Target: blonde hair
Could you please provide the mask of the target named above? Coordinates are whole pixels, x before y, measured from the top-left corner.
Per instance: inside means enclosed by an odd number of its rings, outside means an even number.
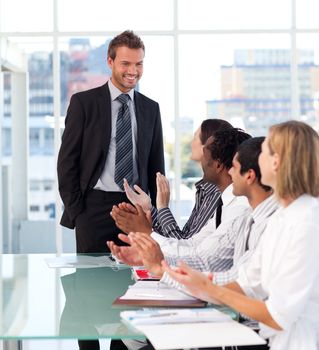
[[[288,121],[270,127],[268,139],[269,149],[271,154],[277,153],[280,159],[280,163],[277,175],[276,193],[279,198],[296,198],[303,194],[308,194],[315,197],[319,197],[319,137],[315,130],[305,123],[297,121]]]

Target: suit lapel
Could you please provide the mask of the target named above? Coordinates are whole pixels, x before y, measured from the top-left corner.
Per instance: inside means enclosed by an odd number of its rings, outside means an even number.
[[[111,112],[111,98],[108,86],[108,83],[100,87],[98,100],[99,112],[100,134],[102,152],[106,155],[109,148],[110,141],[111,137],[112,119]]]

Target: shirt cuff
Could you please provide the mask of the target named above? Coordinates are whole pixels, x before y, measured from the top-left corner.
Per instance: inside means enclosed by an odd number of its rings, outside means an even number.
[[[167,285],[173,288],[179,289],[180,285],[178,282],[171,278],[167,272],[164,272],[164,273],[161,279],[160,278],[160,283],[162,283]]]
[[[157,210],[153,205],[151,211],[152,222],[155,223],[156,223],[158,214],[158,211]]]

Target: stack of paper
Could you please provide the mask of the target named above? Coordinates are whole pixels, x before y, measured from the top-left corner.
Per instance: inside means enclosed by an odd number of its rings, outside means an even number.
[[[133,311],[125,311],[120,314],[123,319],[131,324],[138,330],[142,332],[151,342],[155,349],[160,350],[199,348],[251,345],[265,344],[265,340],[251,329],[237,322],[232,320],[230,316],[214,308],[186,309],[171,309],[148,309]]]
[[[133,325],[165,324],[184,323],[211,322],[222,322],[231,321],[231,317],[228,315],[217,310],[213,308],[209,308],[191,309],[189,308],[185,309],[178,308],[180,309],[169,308],[171,309],[149,309],[130,311],[124,311],[119,314],[124,320],[129,322]]]
[[[156,350],[186,349],[195,348],[226,347],[250,345],[259,345],[267,342],[251,329],[235,321],[230,321],[228,322],[215,322],[181,323],[177,324],[139,325],[135,327],[144,334],[150,341]]]
[[[130,286],[127,291],[124,295],[117,298],[113,303],[113,305],[126,305],[143,306],[147,307],[152,306],[191,307],[202,307],[206,305],[206,302],[205,302],[185,293],[157,281],[137,281],[134,285]]]
[[[130,286],[127,291],[124,295],[120,297],[120,299],[131,300],[129,299],[140,300],[150,299],[155,300],[193,300],[197,299],[192,296],[182,292],[174,288],[172,288],[164,284],[157,281],[137,281],[134,285]]]

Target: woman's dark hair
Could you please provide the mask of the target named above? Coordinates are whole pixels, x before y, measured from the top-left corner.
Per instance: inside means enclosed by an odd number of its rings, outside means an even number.
[[[220,129],[230,128],[234,127],[227,121],[222,119],[217,119],[213,118],[215,119],[207,119],[203,121],[200,127],[200,140],[202,144],[203,145],[204,145],[209,137],[213,135],[216,131]]]

